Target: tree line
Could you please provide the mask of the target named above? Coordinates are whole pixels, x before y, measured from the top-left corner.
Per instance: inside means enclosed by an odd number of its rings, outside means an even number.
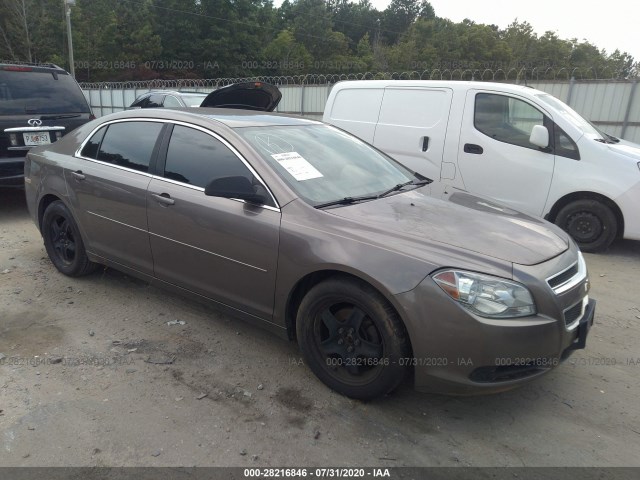
[[[266,75],[299,75],[308,73],[341,74],[365,72],[526,70],[543,79],[546,72],[581,70],[592,78],[627,78],[637,74],[638,64],[630,54],[621,51],[607,52],[586,40],[563,39],[550,30],[539,36],[528,22],[515,20],[505,28],[477,23],[469,19],[457,23],[438,16],[427,0],[394,0],[382,11],[375,9],[369,0],[286,0],[277,8],[271,0],[77,0],[71,11],[75,71],[78,81],[108,81],[190,78],[244,77]],[[64,0],[0,0],[0,60],[55,63],[69,70]]]

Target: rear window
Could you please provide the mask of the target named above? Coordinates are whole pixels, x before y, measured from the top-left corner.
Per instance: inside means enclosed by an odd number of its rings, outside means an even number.
[[[52,72],[30,71],[9,71],[0,69],[0,114],[6,115],[17,114],[23,114],[90,113],[89,106],[80,88],[71,76],[62,72],[56,72],[55,77]]]

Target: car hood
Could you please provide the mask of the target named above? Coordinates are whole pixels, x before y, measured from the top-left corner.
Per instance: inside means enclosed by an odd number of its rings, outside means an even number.
[[[244,82],[223,87],[212,92],[203,100],[200,106],[205,107],[230,108],[272,112],[276,108],[282,97],[281,93],[277,87],[273,85],[261,82]]]
[[[444,200],[432,198],[419,190],[415,190],[369,202],[325,210],[329,213],[375,229],[383,236],[391,235],[406,237],[421,241],[435,241],[480,254],[522,265],[534,265],[559,255],[569,248],[569,236],[557,227],[539,218],[535,218],[495,203],[490,200],[459,191],[453,193]]]
[[[640,145],[625,141],[623,142],[621,139],[621,142],[617,144],[609,144],[608,148],[614,152],[621,154],[632,159],[636,161],[640,161]]]

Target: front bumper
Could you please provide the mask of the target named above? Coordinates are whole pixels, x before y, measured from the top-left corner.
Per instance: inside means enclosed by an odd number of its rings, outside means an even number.
[[[413,355],[410,363],[414,368],[414,382],[416,390],[452,394],[470,394],[493,393],[510,389],[530,381],[550,371],[577,349],[584,348],[594,319],[595,301],[587,299],[588,279],[561,294],[555,294],[544,279],[550,277],[540,270],[547,269],[554,274],[577,257],[574,248],[548,264],[524,268],[532,276],[525,282],[534,295],[538,311],[536,315],[519,319],[497,320],[483,318],[475,315],[453,300],[429,276],[414,290],[396,296],[411,340]],[[584,305],[577,320],[567,323],[566,314],[572,305]],[[520,282],[527,274],[515,272],[514,278]]]
[[[24,185],[24,167],[25,157],[7,157],[5,158],[0,158],[0,187],[20,187]]]
[[[640,206],[640,181],[623,194],[615,199],[616,204],[618,205],[622,213],[624,220],[624,231],[623,238],[635,240],[640,240],[640,217],[637,213]]]

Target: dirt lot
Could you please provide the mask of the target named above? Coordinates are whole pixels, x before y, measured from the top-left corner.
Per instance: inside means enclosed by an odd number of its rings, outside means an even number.
[[[406,385],[393,395],[372,403],[353,402],[330,391],[302,363],[295,344],[109,269],[78,280],[57,273],[46,256],[40,236],[28,216],[21,191],[0,191],[0,354],[6,358],[0,361],[0,465],[7,466],[270,466],[638,466],[640,437],[640,298],[640,242],[619,242],[605,255],[586,255],[593,283],[592,296],[598,300],[597,319],[586,349],[545,377],[519,390],[494,396],[467,398],[419,394]],[[166,325],[171,320],[185,321],[185,325]]]

